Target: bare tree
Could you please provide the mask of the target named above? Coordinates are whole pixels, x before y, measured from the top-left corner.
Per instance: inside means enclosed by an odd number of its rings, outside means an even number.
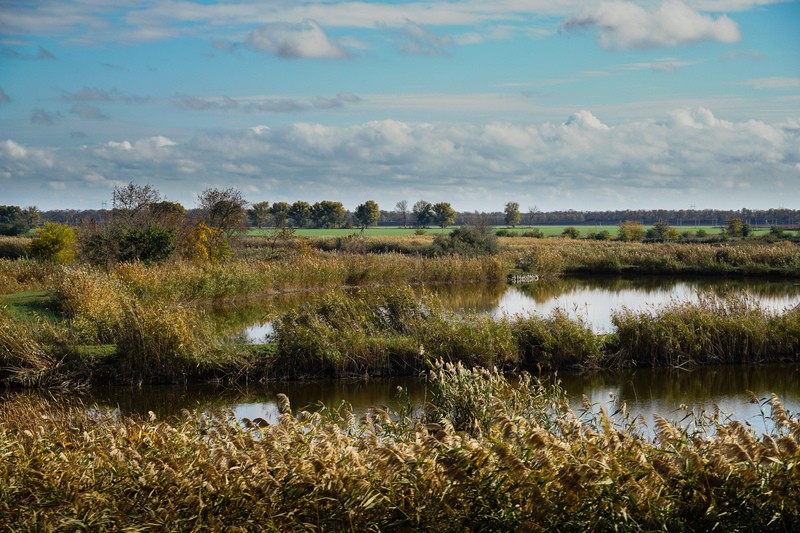
[[[406,200],[402,200],[396,203],[396,210],[402,215],[403,221],[403,227],[407,227],[407,223],[409,211],[408,203]]]
[[[151,185],[137,185],[132,182],[124,186],[116,187],[112,195],[112,219],[129,227],[140,228],[146,227],[151,221],[151,207],[161,201],[161,194]]]
[[[528,224],[529,226],[533,226],[534,218],[537,212],[539,211],[537,206],[533,206],[528,208]]]

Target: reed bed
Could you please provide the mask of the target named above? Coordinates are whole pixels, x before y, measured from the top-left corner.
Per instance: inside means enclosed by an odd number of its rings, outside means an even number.
[[[48,287],[59,270],[59,266],[54,264],[30,259],[0,259],[0,294],[9,294],[42,290]]]
[[[507,253],[514,251],[519,255],[519,266],[524,270],[540,273],[643,274],[756,275],[776,276],[796,278],[800,276],[800,246],[789,242],[768,243],[756,242],[746,242],[711,244],[685,243],[645,243],[582,241],[555,239],[516,239],[523,242],[515,242],[506,245]]]
[[[510,267],[511,257],[467,258],[456,256],[426,258],[396,254],[366,254],[318,253],[292,255],[294,256],[275,260],[237,259],[224,264],[199,266],[186,262],[167,265],[146,265],[139,263],[120,264],[110,274],[120,279],[138,296],[150,299],[176,299],[182,301],[223,298],[252,294],[262,294],[279,291],[328,287],[433,282],[472,282],[503,279]]]
[[[701,293],[697,303],[676,302],[649,312],[635,312],[625,309],[615,312],[612,318],[618,337],[620,359],[629,365],[660,366],[673,367],[716,364],[778,362],[784,360],[796,361],[800,355],[800,307],[777,314],[763,308],[744,294],[733,294],[723,297]]]
[[[798,460],[800,456],[800,423],[789,415],[776,397],[763,402],[776,427],[769,435],[757,436],[737,421],[726,422],[716,413],[682,425],[657,418],[653,439],[643,438],[640,423],[626,419],[572,413],[558,392],[527,377],[513,386],[496,372],[438,364],[431,376],[432,404],[420,418],[374,409],[358,421],[346,407],[292,415],[288,398],[279,395],[280,421],[272,426],[260,419],[238,421],[228,412],[185,413],[184,417],[165,420],[120,416],[79,405],[58,406],[40,401],[13,400],[0,405],[0,478],[0,527],[13,531],[79,529],[98,531],[161,529],[183,531],[206,529],[288,531],[348,530],[525,531],[570,530],[791,531],[800,523]],[[460,420],[451,420],[452,405],[467,405],[478,392],[480,397]]]

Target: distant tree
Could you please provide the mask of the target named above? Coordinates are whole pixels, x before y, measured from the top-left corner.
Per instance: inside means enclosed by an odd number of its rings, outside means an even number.
[[[36,206],[30,206],[22,210],[22,218],[25,224],[30,228],[35,228],[39,223],[41,219],[41,212]]]
[[[643,241],[646,235],[643,224],[641,222],[633,220],[627,220],[618,224],[618,236],[619,240],[627,242],[638,241]]]
[[[403,228],[407,227],[408,218],[409,212],[408,202],[406,200],[402,200],[396,203],[396,208],[397,212],[401,214],[403,222]]]
[[[451,207],[450,203],[444,202],[433,204],[432,208],[434,213],[434,218],[436,222],[441,228],[445,228],[446,226],[454,223],[456,214],[455,210]]]
[[[380,210],[378,204],[372,200],[365,201],[365,203],[358,205],[354,213],[354,218],[361,228],[362,232],[368,227],[377,224],[380,217]]]
[[[414,205],[412,209],[412,214],[415,220],[415,225],[418,227],[425,227],[433,220],[434,214],[432,204],[424,200],[419,200]]]
[[[234,188],[230,188],[222,190],[213,188],[206,189],[198,195],[198,203],[203,222],[209,227],[221,230],[228,239],[244,229],[245,225],[247,201],[243,197],[241,192]]]
[[[38,229],[34,238],[32,239],[30,247],[32,255],[37,258],[44,260],[53,261],[64,264],[70,263],[74,260],[76,253],[77,237],[73,228],[64,224],[54,223],[47,222],[43,227]]]
[[[310,204],[304,201],[295,201],[292,205],[289,211],[289,215],[292,220],[295,227],[301,228],[307,226],[311,219],[311,208]]]
[[[311,217],[315,226],[325,228],[331,228],[338,227],[345,223],[347,215],[345,208],[340,202],[328,201],[320,201],[311,206]]]
[[[572,239],[577,239],[580,235],[580,231],[576,228],[572,226],[570,226],[565,228],[562,232],[562,236],[568,237]]]
[[[744,225],[740,217],[732,217],[727,219],[726,224],[725,233],[730,237],[742,237],[744,230]]]
[[[268,201],[263,201],[252,204],[251,208],[247,212],[250,225],[254,227],[261,228],[269,224],[270,218],[270,205]]]
[[[4,205],[0,205],[0,234],[9,236],[18,235],[27,232],[30,227],[26,221],[24,211],[18,206]]]
[[[533,225],[534,221],[535,214],[539,211],[537,206],[533,206],[528,208],[528,225],[531,226]]]
[[[508,202],[505,206],[505,221],[506,225],[514,227],[520,223],[521,219],[521,214],[519,208],[519,204],[516,202]]]
[[[277,228],[281,228],[287,225],[290,215],[291,205],[286,202],[274,202],[270,210],[273,220],[273,226]]]

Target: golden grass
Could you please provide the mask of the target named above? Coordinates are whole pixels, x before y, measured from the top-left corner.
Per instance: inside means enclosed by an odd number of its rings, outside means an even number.
[[[376,408],[359,420],[346,408],[291,415],[284,397],[278,424],[234,420],[229,412],[187,413],[180,419],[121,417],[76,404],[61,406],[39,400],[14,399],[0,405],[0,527],[12,530],[68,530],[117,531],[126,529],[315,531],[320,530],[376,531],[393,530],[435,531],[664,530],[707,531],[793,530],[800,520],[798,461],[800,457],[800,422],[790,417],[776,397],[764,402],[776,426],[769,435],[757,436],[739,422],[722,422],[716,414],[684,426],[658,418],[653,441],[643,437],[640,426],[632,421],[615,422],[604,412],[591,419],[581,418],[567,408],[561,395],[528,379],[513,387],[497,373],[439,365],[430,386],[448,388],[454,401],[463,393],[480,391],[481,399],[458,425],[448,418],[444,403],[423,418],[403,418]]]

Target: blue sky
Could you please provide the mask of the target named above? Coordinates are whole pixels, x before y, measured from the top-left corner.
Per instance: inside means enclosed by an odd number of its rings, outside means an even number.
[[[197,194],[207,187],[238,187],[249,201],[337,200],[350,209],[370,198],[389,210],[400,200],[449,201],[458,211],[500,210],[507,201],[518,201],[523,209],[740,208],[799,207],[800,198],[800,3],[765,0],[625,1],[526,0],[409,2],[398,0],[368,2],[276,0],[246,2],[114,0],[10,2],[0,3],[0,204],[36,205],[43,209],[96,208],[109,201],[114,187],[131,182],[154,185],[168,198],[193,208]]]

